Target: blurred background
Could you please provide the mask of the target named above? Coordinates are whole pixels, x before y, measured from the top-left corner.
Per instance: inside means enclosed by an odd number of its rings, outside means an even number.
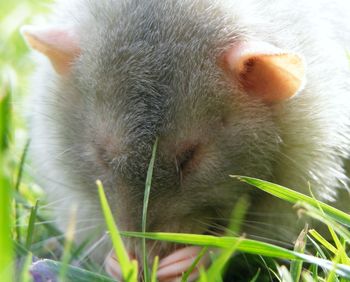
[[[30,90],[29,81],[30,76],[34,70],[35,66],[31,56],[31,52],[23,40],[19,31],[21,26],[27,24],[35,24],[39,25],[45,22],[46,16],[50,10],[50,3],[53,1],[43,0],[0,0],[0,81],[2,88],[7,84],[11,92],[12,117],[11,128],[12,139],[10,145],[14,160],[18,159],[21,154],[22,149],[28,137],[26,126],[26,117],[28,114],[28,107],[26,107]]]
[[[43,246],[47,244],[48,233],[44,229],[34,232],[34,228],[28,228],[29,219],[38,198],[42,195],[42,191],[33,180],[29,161],[24,161],[23,155],[29,141],[27,124],[30,111],[28,104],[30,93],[30,77],[35,69],[35,65],[32,59],[32,54],[22,38],[19,31],[21,26],[27,24],[39,25],[44,23],[50,9],[50,1],[44,0],[0,0],[0,7],[0,227],[0,281],[13,281],[11,270],[15,263],[21,263],[14,260],[14,253],[26,255],[26,252],[19,252],[23,246],[30,247],[26,250],[44,250]],[[40,242],[36,247],[32,242]],[[15,272],[20,272],[17,266]]]

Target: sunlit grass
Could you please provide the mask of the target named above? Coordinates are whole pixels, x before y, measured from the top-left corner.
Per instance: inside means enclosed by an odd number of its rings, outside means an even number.
[[[153,171],[156,154],[158,142],[157,138],[153,147],[151,159],[148,168],[147,175],[145,185],[145,189],[143,206],[142,221],[142,232],[146,232],[147,220],[147,214],[149,199],[150,192],[151,188]],[[148,268],[147,252],[146,247],[146,239],[144,238],[143,237],[142,242],[143,262],[144,276],[145,282],[147,282],[150,280]]]
[[[11,281],[13,273],[12,265],[13,261],[13,251],[11,238],[12,224],[11,208],[12,200],[12,188],[9,159],[8,160],[9,155],[10,125],[11,114],[10,109],[10,103],[12,86],[10,80],[6,77],[2,77],[0,80],[1,85],[0,92],[0,225],[1,229],[0,234],[0,281]]]
[[[104,192],[102,184],[100,181],[97,181],[98,190],[101,202],[101,204],[104,214],[107,226],[110,233],[110,237],[114,248],[115,256],[118,260],[120,264],[122,273],[124,280],[132,281],[136,281],[137,273],[137,269],[134,269],[133,263],[129,258],[128,254],[125,247],[124,247],[120,233],[115,222]]]
[[[249,177],[241,176],[230,176],[236,178],[256,187],[257,188],[261,189],[261,190],[281,199],[294,204],[301,202],[320,209],[335,220],[345,225],[350,226],[350,215],[331,206],[322,202],[318,201],[314,198],[292,190],[282,186],[257,179]]]

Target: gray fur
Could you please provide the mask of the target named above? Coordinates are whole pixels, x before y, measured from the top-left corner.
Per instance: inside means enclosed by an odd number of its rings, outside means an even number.
[[[32,128],[32,154],[51,201],[68,197],[57,208],[59,221],[62,228],[69,222],[69,208],[74,202],[79,204],[78,219],[102,219],[95,182],[97,178],[103,181],[109,201],[121,230],[140,230],[143,195],[146,172],[155,138],[160,137],[149,206],[148,231],[205,232],[209,218],[228,218],[236,199],[247,192],[253,195],[253,212],[266,216],[252,216],[252,220],[268,224],[269,228],[260,229],[258,224],[245,228],[249,234],[280,240],[291,240],[296,234],[294,211],[290,207],[257,192],[228,177],[229,174],[247,175],[274,181],[308,194],[309,184],[319,199],[336,200],[337,188],[344,188],[348,180],[342,163],[349,155],[350,74],[345,49],[350,37],[349,9],[346,1],[292,1],[251,0],[247,1],[201,0],[99,0],[77,0],[72,3],[59,2],[56,8],[57,16],[51,21],[68,25],[79,37],[82,54],[73,64],[71,77],[62,78],[55,74],[48,62],[42,62],[37,77]],[[262,40],[305,57],[307,68],[307,82],[304,90],[291,100],[271,106],[245,94],[232,84],[217,63],[218,56],[231,44],[241,39]],[[198,144],[200,163],[180,180],[175,164],[176,152],[183,141]],[[80,222],[77,228],[94,227],[92,223]],[[128,241],[129,248],[138,247],[134,241]],[[279,219],[270,213],[288,214]],[[338,18],[338,10],[348,14]],[[96,258],[103,253],[99,247]],[[163,253],[169,252],[163,244]]]

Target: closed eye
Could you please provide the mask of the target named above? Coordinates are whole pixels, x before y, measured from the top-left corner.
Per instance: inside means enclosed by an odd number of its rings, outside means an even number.
[[[198,164],[198,152],[200,147],[199,144],[192,144],[185,146],[176,156],[176,161],[180,176],[180,180],[182,181],[183,177],[190,173],[193,168]]]

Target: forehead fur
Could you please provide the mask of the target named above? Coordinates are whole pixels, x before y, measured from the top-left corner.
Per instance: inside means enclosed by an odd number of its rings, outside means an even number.
[[[255,1],[197,0],[193,1],[157,0],[141,1],[137,0],[123,1],[110,0],[98,1],[81,0],[64,5],[63,9],[58,9],[66,21],[70,21],[80,36],[83,53],[77,73],[81,89],[89,95],[98,95],[100,103],[112,100],[108,95],[115,97],[115,105],[121,102],[117,115],[126,117],[124,125],[128,124],[133,128],[125,129],[130,132],[135,132],[135,128],[142,129],[136,137],[147,132],[153,136],[165,126],[173,126],[172,120],[179,123],[179,118],[175,116],[177,111],[194,104],[198,106],[198,110],[182,111],[188,120],[203,120],[202,109],[208,110],[208,107],[200,107],[200,100],[210,102],[217,99],[211,90],[219,86],[222,80],[215,64],[215,59],[225,46],[238,38],[249,38],[263,40],[282,48],[301,53],[306,58],[308,83],[302,94],[292,101],[278,106],[273,110],[284,146],[276,173],[285,185],[306,186],[307,181],[323,182],[328,188],[324,196],[330,199],[335,193],[334,187],[347,179],[342,168],[342,156],[347,156],[348,132],[348,109],[349,102],[344,90],[349,87],[344,78],[344,73],[348,67],[343,52],[344,37],[337,33],[331,23],[315,17],[319,14],[326,18],[331,16],[336,4],[326,11],[322,10],[322,3],[315,1],[297,4],[297,13],[292,13],[296,9],[294,1],[284,0],[276,4],[266,0]],[[319,154],[319,150],[330,152],[326,155]],[[331,171],[342,171],[336,177]],[[308,139],[311,131],[314,135],[313,139]],[[298,140],[305,140],[301,147]],[[340,149],[334,152],[334,146]],[[338,114],[333,114],[334,108]],[[298,166],[303,163],[302,169]]]
[[[170,126],[168,121],[176,120],[176,113],[180,111],[189,115],[201,115],[188,118],[194,120],[204,117],[200,107],[205,108],[212,102],[217,104],[220,93],[220,71],[217,66],[217,58],[224,48],[238,36],[238,30],[227,23],[233,19],[214,18],[208,15],[223,13],[215,1],[209,4],[203,1],[102,1],[101,5],[95,6],[86,17],[79,20],[77,26],[79,35],[81,33],[82,56],[77,68],[80,85],[85,89],[88,95],[97,95],[99,101],[103,104],[103,96],[108,103],[113,103],[118,110],[118,116],[131,116],[134,121],[140,120],[147,123],[148,131],[164,130],[163,126]],[[143,128],[133,122],[134,127]],[[186,106],[191,106],[192,110],[185,109]],[[211,19],[205,25],[206,19]]]

